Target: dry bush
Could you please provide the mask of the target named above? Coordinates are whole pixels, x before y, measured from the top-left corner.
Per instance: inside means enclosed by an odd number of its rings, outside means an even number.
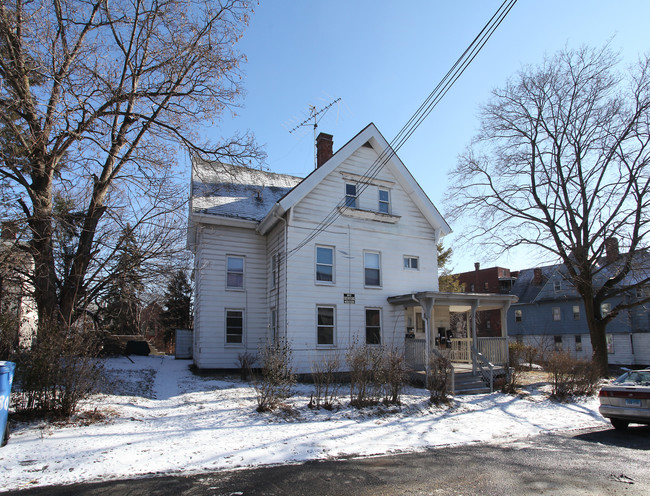
[[[24,350],[17,359],[17,386],[12,396],[16,412],[22,415],[49,416],[60,418],[67,418],[74,414],[80,401],[98,390],[103,376],[103,361],[97,358],[100,348],[100,340],[92,333],[82,333],[69,330],[56,329],[48,332],[39,338],[37,343],[29,350]]]
[[[238,353],[238,359],[240,366],[240,375],[242,381],[247,381],[250,376],[252,376],[252,370],[253,366],[257,360],[257,355],[250,352]]]
[[[429,357],[429,375],[427,379],[427,388],[430,393],[430,403],[437,405],[449,403],[449,395],[453,370],[451,361],[447,357],[432,353]]]
[[[273,411],[282,401],[290,396],[293,387],[296,383],[296,375],[293,371],[292,364],[292,349],[289,342],[285,339],[279,339],[274,342],[268,342],[261,350],[259,355],[260,367],[260,376],[254,378],[254,386],[256,393],[258,406],[257,412]]]
[[[17,351],[19,338],[19,320],[10,312],[0,312],[0,360],[12,360]]]
[[[571,396],[582,395],[590,395],[594,393],[598,386],[600,378],[597,368],[590,360],[581,360],[574,358],[566,351],[557,351],[548,355],[546,363],[546,367],[552,387],[552,396],[559,399],[564,399]]]
[[[523,371],[530,368],[534,360],[537,353],[536,349],[532,346],[517,342],[512,342],[508,344],[509,350],[509,372],[501,389],[507,393],[514,393],[520,384],[521,375]]]
[[[377,404],[381,396],[381,392],[382,388],[379,379],[381,377],[382,359],[381,347],[360,344],[356,338],[348,349],[345,357],[350,373],[350,405],[359,408]]]
[[[309,408],[323,408],[327,410],[332,410],[338,403],[340,385],[337,380],[337,374],[340,368],[341,360],[339,354],[328,354],[312,362],[312,376],[315,388],[315,392],[310,399]]]
[[[397,405],[401,403],[400,396],[406,384],[408,375],[408,371],[403,351],[396,348],[384,348],[382,351],[382,364],[380,380],[384,393],[383,403]]]

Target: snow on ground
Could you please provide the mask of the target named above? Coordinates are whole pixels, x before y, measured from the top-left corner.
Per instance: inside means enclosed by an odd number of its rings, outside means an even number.
[[[597,413],[598,398],[590,398],[574,403],[557,403],[536,392],[525,398],[497,393],[457,397],[450,407],[432,407],[427,400],[427,391],[410,388],[403,398],[404,406],[358,410],[345,406],[336,411],[310,410],[307,405],[313,386],[300,384],[287,403],[295,408],[273,413],[257,414],[254,388],[235,377],[227,379],[192,375],[188,367],[191,362],[167,357],[134,357],[135,364],[124,358],[109,359],[106,366],[113,388],[112,394],[97,395],[83,405],[82,410],[109,413],[109,420],[85,425],[54,425],[45,423],[15,424],[8,445],[0,449],[0,488],[7,490],[27,487],[124,478],[154,474],[191,473],[357,455],[369,455],[410,451],[435,447],[521,438],[547,431],[604,425],[606,421]]]

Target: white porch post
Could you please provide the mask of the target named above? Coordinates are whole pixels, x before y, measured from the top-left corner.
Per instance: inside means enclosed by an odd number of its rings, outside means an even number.
[[[425,332],[425,368],[426,380],[428,384],[428,380],[430,369],[429,358],[431,338],[430,339],[431,329],[431,322],[430,324],[432,310],[434,302],[434,298],[425,296],[416,296],[417,299],[422,309],[422,313],[424,322]]]
[[[478,349],[477,342],[477,334],[476,313],[479,302],[478,300],[473,300],[471,306],[471,317],[472,339],[472,345]],[[476,359],[472,354],[472,369],[474,375],[477,371]]]
[[[511,303],[509,302],[505,302],[501,309],[501,326],[502,338],[505,338],[505,367],[509,367],[509,352],[508,339],[507,316]]]

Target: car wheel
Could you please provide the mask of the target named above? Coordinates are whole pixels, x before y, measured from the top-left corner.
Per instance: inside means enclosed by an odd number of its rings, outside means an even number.
[[[616,430],[624,430],[628,428],[629,422],[625,420],[614,418],[610,418],[611,423]]]

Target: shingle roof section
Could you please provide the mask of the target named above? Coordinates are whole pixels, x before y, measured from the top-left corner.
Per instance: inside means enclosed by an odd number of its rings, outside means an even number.
[[[532,283],[534,276],[534,269],[526,269],[520,270],[517,279],[514,284],[510,293],[515,295],[519,298],[518,303],[528,303],[533,302],[548,280],[557,269],[559,265],[550,265],[552,266],[541,267],[542,275],[542,282],[538,285],[533,285]]]
[[[194,162],[191,195],[191,212],[256,221],[261,221],[271,209],[275,203],[301,182],[302,178],[289,175],[278,174],[245,167],[220,163],[206,162]]]

